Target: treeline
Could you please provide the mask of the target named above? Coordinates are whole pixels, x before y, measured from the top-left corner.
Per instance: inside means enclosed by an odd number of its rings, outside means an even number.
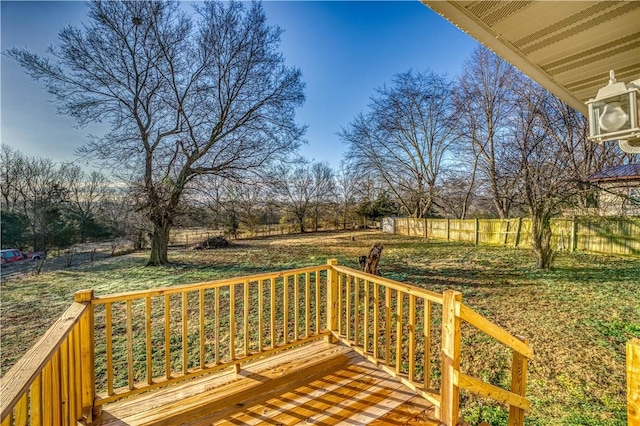
[[[337,171],[325,163],[312,162],[299,158],[272,166],[240,182],[213,176],[207,177],[185,197],[176,226],[197,226],[224,230],[231,237],[237,237],[239,231],[255,232],[261,226],[278,224],[299,232],[316,231],[320,229],[340,229],[366,226],[385,216],[399,214],[397,204],[368,175],[360,173],[346,163]],[[0,157],[2,186],[1,212],[2,248],[15,248],[39,250],[61,249],[77,243],[117,238],[129,239],[138,249],[147,245],[151,228],[144,214],[144,201],[136,184],[113,180],[96,171],[86,171],[74,164],[57,164],[48,159],[27,156],[3,144]]]

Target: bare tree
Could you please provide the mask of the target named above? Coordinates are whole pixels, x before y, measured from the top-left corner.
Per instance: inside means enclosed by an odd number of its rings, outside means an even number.
[[[195,16],[186,15],[177,1],[93,2],[89,4],[91,21],[81,28],[68,27],[59,32],[59,46],[48,49],[51,60],[34,54],[25,49],[10,49],[7,54],[18,61],[34,79],[41,80],[57,102],[60,112],[75,117],[80,124],[102,121],[110,123],[111,131],[103,137],[92,139],[80,152],[110,164],[139,171],[136,181],[143,198],[139,208],[150,220],[152,231],[150,265],[166,264],[169,232],[179,214],[183,193],[202,175],[211,174],[240,179],[245,171],[262,167],[271,160],[296,148],[303,131],[294,121],[295,108],[303,103],[304,97],[300,71],[286,66],[278,50],[281,30],[267,25],[264,12],[260,3],[222,2],[213,1],[195,5]]]
[[[2,195],[2,210],[12,212],[16,209],[24,191],[26,166],[26,157],[20,152],[13,149],[9,145],[2,144],[0,151],[0,191]]]
[[[84,171],[77,165],[67,165],[64,178],[65,185],[68,189],[68,203],[70,212],[78,222],[79,238],[81,242],[85,242],[87,237],[98,229],[97,223],[98,215],[109,190],[109,181],[102,173],[95,171],[88,173]]]
[[[446,156],[454,142],[453,109],[451,103],[451,81],[434,73],[414,73],[410,71],[394,77],[392,86],[378,89],[376,96],[372,97],[368,113],[358,115],[350,125],[338,134],[349,147],[348,155],[360,167],[374,171],[386,182],[388,188],[412,216],[423,217],[429,213],[437,196],[437,188]]]
[[[458,123],[460,138],[468,143],[462,148],[476,167],[479,174],[478,178],[485,183],[489,189],[497,215],[501,218],[509,217],[511,208],[517,200],[519,171],[513,169],[514,163],[508,160],[512,143],[508,131],[514,107],[513,81],[518,73],[513,66],[484,47],[478,47],[464,66],[455,98],[459,117]]]
[[[334,173],[330,166],[325,162],[318,163],[313,163],[311,167],[311,172],[313,176],[313,217],[314,231],[318,232],[319,226],[320,215],[322,207],[327,205],[332,201],[331,196],[334,192],[335,186],[334,177]]]
[[[289,214],[295,219],[299,232],[304,233],[306,230],[306,222],[313,210],[317,187],[314,180],[313,164],[304,159],[298,159],[295,166],[285,163],[279,164],[273,171],[270,181],[272,186],[273,196],[284,211]]]
[[[518,155],[513,158],[522,172],[520,176],[523,188],[524,202],[528,209],[532,222],[532,245],[536,258],[536,268],[547,269],[553,265],[554,251],[551,242],[551,218],[560,213],[562,208],[574,202],[585,188],[581,185],[587,175],[591,174],[607,163],[620,161],[624,158],[607,153],[606,148],[601,145],[590,144],[587,140],[587,123],[585,117],[526,77],[520,76],[514,90],[517,95],[516,111],[513,115],[511,129]],[[596,161],[592,155],[600,150],[601,158]]]
[[[360,187],[361,176],[360,169],[353,164],[349,159],[344,159],[341,163],[335,178],[335,183],[336,203],[339,207],[336,211],[336,219],[342,222],[343,229],[347,229],[347,224],[353,217]],[[336,229],[339,223],[336,221]]]

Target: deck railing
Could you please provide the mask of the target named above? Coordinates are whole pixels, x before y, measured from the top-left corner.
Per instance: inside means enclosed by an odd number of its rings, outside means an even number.
[[[98,371],[98,405],[167,384],[229,367],[239,368],[240,364],[260,356],[328,335],[325,329],[326,300],[320,285],[326,281],[327,265],[169,288],[96,297],[92,302],[95,310],[96,326],[96,365],[106,369]]]
[[[76,293],[74,302],[35,345],[25,354],[3,378],[0,389],[0,399],[2,426],[15,425],[76,425],[76,420],[83,419],[91,421],[95,390],[93,350],[93,311],[91,307],[92,291],[85,291]]]
[[[46,419],[60,419],[59,424],[74,424],[78,420],[91,421],[102,404],[141,392],[225,368],[240,369],[242,363],[315,339],[341,340],[434,404],[444,425],[458,424],[459,389],[466,389],[504,403],[510,407],[509,425],[523,425],[524,412],[531,406],[525,395],[526,366],[533,353],[526,341],[512,336],[462,303],[460,292],[448,291],[440,294],[338,265],[336,260],[329,260],[326,265],[161,289],[94,297],[91,291],[77,293],[76,302],[2,380],[2,425],[57,424]],[[460,367],[461,320],[467,322],[513,350],[511,390],[504,390],[462,373]]]

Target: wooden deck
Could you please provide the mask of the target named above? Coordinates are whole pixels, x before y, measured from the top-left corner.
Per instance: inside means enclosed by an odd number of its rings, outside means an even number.
[[[321,340],[243,366],[241,373],[230,372],[202,377],[178,385],[136,396],[105,405],[96,425],[112,426],[163,425],[255,425],[259,424],[286,425],[302,424],[325,425],[347,424],[352,425],[441,425],[435,418],[434,406],[343,344],[328,344]]]

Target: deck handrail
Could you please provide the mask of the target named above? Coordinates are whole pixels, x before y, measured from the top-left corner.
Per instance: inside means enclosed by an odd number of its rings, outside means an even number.
[[[105,377],[99,387],[97,406],[128,396],[179,381],[231,367],[238,371],[241,364],[256,358],[329,335],[325,327],[326,300],[321,300],[321,288],[326,280],[328,265],[321,265],[163,288],[95,297],[92,301],[96,314],[96,325],[103,328],[98,335],[97,357],[106,364]],[[117,327],[121,330],[121,337],[113,333]],[[125,359],[118,369],[116,359]],[[144,370],[144,378],[138,372]]]
[[[509,425],[520,426],[524,423],[524,412],[532,406],[525,396],[526,369],[528,360],[533,358],[533,350],[525,339],[512,335],[463,303],[461,292],[448,290],[440,294],[339,265],[333,261],[332,268],[338,275],[337,290],[329,292],[338,295],[338,312],[337,325],[331,329],[339,340],[350,346],[435,405],[438,409],[442,423],[448,426],[457,425],[459,420],[459,389],[464,389],[495,400],[510,407]],[[511,390],[502,389],[461,372],[461,320],[466,322],[513,350]],[[442,305],[442,358],[440,392],[432,389],[430,384],[431,356],[432,303]],[[416,317],[420,312],[417,305],[422,305],[423,314],[421,320]],[[423,371],[421,377],[415,373],[416,366]],[[383,335],[384,343],[378,344]]]
[[[509,425],[521,426],[530,404],[525,395],[527,361],[533,357],[533,351],[526,340],[510,334],[463,303],[461,293],[449,289],[441,294],[339,265],[336,259],[328,259],[328,264],[164,288],[94,297],[92,291],[77,292],[74,303],[40,340],[2,379],[2,425],[45,424],[66,415],[70,425],[81,419],[90,421],[104,403],[224,368],[238,369],[245,362],[322,337],[346,344],[434,404],[442,424],[455,426],[459,419],[459,389],[465,389],[506,404],[510,407]],[[505,390],[463,373],[460,366],[461,321],[466,322],[513,350],[511,390]],[[433,304],[442,306],[440,391],[431,386],[437,374],[432,374],[433,330]],[[101,368],[96,377],[96,365]]]
[[[73,424],[82,419],[91,421],[94,395],[94,368],[92,355],[93,351],[91,338],[93,331],[91,303],[92,291],[81,291],[76,293],[75,300],[71,305],[27,352],[6,374],[1,380],[0,389],[1,425],[16,424]]]

